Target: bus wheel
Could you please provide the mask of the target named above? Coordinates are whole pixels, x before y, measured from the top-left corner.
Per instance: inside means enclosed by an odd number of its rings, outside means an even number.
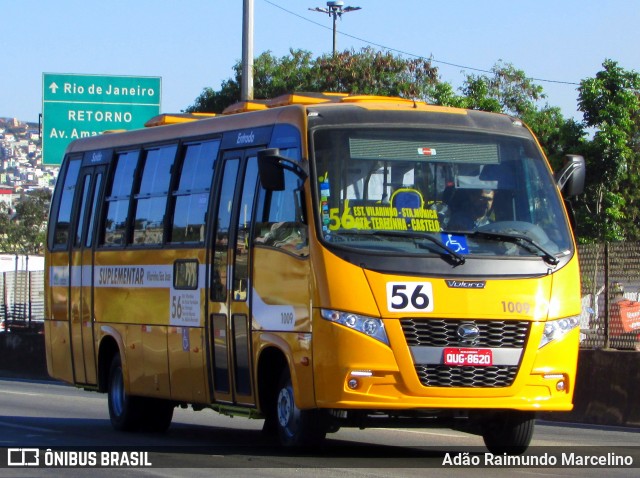
[[[175,406],[172,401],[152,398],[136,398],[140,405],[139,425],[141,430],[156,433],[163,433],[168,429],[171,423]]]
[[[286,446],[306,446],[318,444],[325,438],[326,430],[320,421],[320,414],[318,410],[301,410],[295,405],[293,387],[288,369],[285,368],[281,378],[276,401],[276,411],[278,435],[282,444]]]
[[[121,359],[120,355],[116,354],[113,359],[110,367],[108,385],[108,404],[110,420],[114,429],[121,431],[131,431],[138,428],[141,409],[138,406],[137,397],[133,397],[127,394],[125,390]]]
[[[484,423],[482,429],[482,436],[485,444],[489,451],[496,455],[501,454],[518,455],[524,453],[528,447],[531,441],[534,429],[535,421],[535,413],[531,412],[509,411],[497,413]]]

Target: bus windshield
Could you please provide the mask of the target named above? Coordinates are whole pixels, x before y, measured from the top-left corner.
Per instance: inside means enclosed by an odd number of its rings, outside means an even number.
[[[443,250],[463,261],[465,257],[494,255],[539,257],[556,264],[556,256],[571,253],[572,243],[569,228],[555,183],[533,138],[464,131],[454,131],[385,126],[381,127],[325,128],[316,130],[313,135],[318,220],[324,241],[338,246],[398,254],[442,254]]]

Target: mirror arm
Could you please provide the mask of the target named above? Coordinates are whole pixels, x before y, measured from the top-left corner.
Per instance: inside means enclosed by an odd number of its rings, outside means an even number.
[[[281,157],[278,161],[278,163],[282,168],[290,171],[297,175],[300,179],[304,181],[308,177],[308,173],[301,166],[295,162],[287,158]]]

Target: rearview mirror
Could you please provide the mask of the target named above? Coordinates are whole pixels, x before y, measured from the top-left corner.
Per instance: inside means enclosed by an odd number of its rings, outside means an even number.
[[[272,148],[259,151],[257,155],[258,159],[258,171],[261,184],[264,189],[274,191],[281,191],[285,189],[284,178],[284,170],[280,164],[279,148]]]
[[[585,161],[583,157],[579,155],[566,155],[564,158],[564,165],[561,170],[555,174],[556,182],[564,197],[569,197],[581,194],[584,190],[586,171]]]

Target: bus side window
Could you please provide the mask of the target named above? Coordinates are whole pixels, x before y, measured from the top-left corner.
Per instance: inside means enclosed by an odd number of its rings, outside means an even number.
[[[281,191],[267,191],[260,187],[254,233],[254,244],[282,249],[298,256],[308,256],[309,250],[307,228],[304,217],[303,194],[302,184],[297,175],[289,171],[285,171],[285,189]]]
[[[233,273],[233,292],[234,300],[246,300],[247,289],[247,285],[249,277],[248,250],[250,225],[253,214],[253,208],[256,191],[256,187],[258,176],[257,156],[253,156],[248,159],[245,175],[240,205],[240,212],[238,216],[236,245],[235,249]]]
[[[84,183],[82,186],[82,198],[80,206],[80,210],[78,216],[76,220],[77,222],[76,226],[75,239],[73,244],[74,248],[76,247],[80,247],[82,239],[82,235],[84,230],[84,222],[87,204],[90,192],[91,176],[87,174],[84,178]]]
[[[147,150],[138,194],[136,196],[136,207],[133,237],[133,244],[138,245],[155,245],[163,243],[164,221],[171,176],[171,172],[177,149],[176,145]]]
[[[178,187],[173,193],[175,203],[170,231],[169,243],[204,243],[206,228],[206,220],[209,198],[215,163],[218,153],[220,140],[189,144],[186,147]]]
[[[139,153],[137,150],[118,154],[116,167],[110,191],[106,199],[107,205],[107,212],[102,236],[103,244],[109,246],[117,246],[124,245],[126,241],[126,229],[130,199]]]
[[[61,195],[55,223],[53,239],[53,247],[56,249],[65,249],[69,240],[71,216],[75,190],[81,163],[81,158],[77,158],[69,161],[64,179],[64,184]]]

